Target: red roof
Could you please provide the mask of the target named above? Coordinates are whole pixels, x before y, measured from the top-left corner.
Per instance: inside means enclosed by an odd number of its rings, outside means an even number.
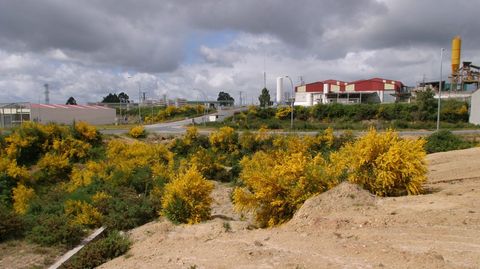
[[[402,82],[394,80],[379,78],[370,78],[372,79],[359,80],[351,82],[345,82],[345,81],[329,79],[327,80],[310,83],[305,85],[306,87],[306,92],[323,92],[325,83],[328,87],[328,91],[331,91],[330,85],[338,85],[341,92],[345,91],[346,84],[347,85],[355,84],[355,91],[376,91],[385,90],[385,83],[390,84],[395,84],[394,89],[397,91],[401,90],[401,88],[405,86]]]

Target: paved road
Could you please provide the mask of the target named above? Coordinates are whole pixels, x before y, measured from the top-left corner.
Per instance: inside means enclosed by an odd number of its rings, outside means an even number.
[[[175,134],[181,134],[185,132],[186,126],[193,123],[201,125],[206,121],[208,121],[208,117],[214,115],[221,115],[224,117],[228,117],[232,116],[236,112],[243,111],[249,109],[246,107],[237,107],[239,108],[226,109],[220,110],[215,113],[210,114],[203,116],[192,118],[188,118],[184,120],[176,121],[172,122],[160,123],[149,125],[144,126],[147,131],[152,133]],[[109,129],[100,131],[104,134],[123,134],[129,131],[126,129]],[[209,133],[209,131],[203,131],[202,129],[201,133]]]
[[[226,110],[221,110],[215,113],[210,114],[206,116],[202,116],[173,122],[160,123],[149,125],[145,125],[145,129],[149,132],[165,134],[182,134],[186,131],[186,126],[193,123],[193,121],[200,126],[207,120],[210,115],[216,115],[220,114],[225,117],[232,116],[236,112],[247,110],[247,107],[239,107]],[[400,136],[426,136],[431,134],[436,131],[420,130],[410,130],[408,131],[399,131]],[[278,131],[272,130],[268,133],[275,134],[292,134],[292,133],[300,135],[316,135],[319,131],[296,131],[292,132],[288,131]],[[471,130],[453,130],[452,133],[461,135],[476,134],[480,134],[480,129],[473,129]],[[125,129],[113,129],[111,130],[101,130],[102,133],[107,134],[123,134],[129,131]],[[200,133],[205,134],[210,134],[213,130],[199,130]],[[364,131],[354,131],[354,135],[361,135],[367,132]],[[335,135],[340,135],[345,131],[334,131]],[[242,131],[238,132],[242,134]]]

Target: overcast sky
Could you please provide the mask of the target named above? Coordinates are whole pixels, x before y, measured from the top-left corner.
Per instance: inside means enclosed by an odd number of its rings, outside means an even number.
[[[440,47],[447,48],[444,60],[444,77],[449,75],[451,37],[462,35],[462,60],[480,64],[480,29],[478,22],[479,0],[301,0],[294,1],[256,0],[114,0],[0,0],[0,102],[43,102],[43,84],[49,83],[51,103],[65,103],[70,95],[80,103],[99,101],[110,92],[125,92],[138,101],[138,86],[149,97],[159,98],[164,93],[170,98],[181,97],[192,99],[216,98],[219,91],[228,91],[236,100],[241,90],[246,94],[249,102],[256,101],[263,85],[263,70],[267,72],[267,87],[274,96],[276,77],[286,75],[292,77],[296,85],[301,75],[306,83],[328,79],[337,79],[347,81],[373,77],[401,80],[408,85],[413,85],[425,75],[427,80],[439,80]]]

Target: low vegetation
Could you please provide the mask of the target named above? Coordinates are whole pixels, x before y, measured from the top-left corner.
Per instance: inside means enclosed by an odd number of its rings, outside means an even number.
[[[144,127],[140,125],[132,127],[129,131],[129,135],[133,138],[142,138],[146,137],[146,131]]]
[[[479,144],[475,141],[468,141],[463,139],[459,136],[455,135],[451,132],[447,130],[441,130],[434,133],[427,137],[426,140],[425,148],[428,154],[429,153],[442,152],[447,151],[463,149],[473,147]]]
[[[370,104],[319,104],[311,107],[295,106],[294,111],[294,129],[307,130],[317,130],[332,127],[336,129],[352,129],[363,130],[372,127],[379,129],[434,129],[436,125],[436,102],[432,96],[422,97],[414,103]],[[260,108],[251,106],[247,111],[238,113],[221,123],[215,122],[207,124],[214,127],[227,126],[235,129],[250,130],[258,129],[264,126],[270,129],[286,129],[290,128],[291,107],[274,107]],[[447,100],[442,102],[441,114],[442,128],[474,128],[475,126],[468,123],[468,103],[455,100]]]
[[[103,139],[94,127],[82,122],[70,126],[44,125],[27,122],[0,139],[0,240],[23,239],[45,246],[72,247],[94,228],[105,226],[110,231],[129,230],[164,215],[174,223],[198,223],[210,219],[213,185],[210,180],[229,182],[236,187],[232,196],[236,210],[253,212],[259,225],[263,227],[278,225],[289,220],[306,199],[331,188],[345,180],[358,184],[377,195],[386,196],[421,194],[426,171],[424,160],[424,140],[400,139],[395,132],[378,133],[372,128],[364,138],[356,139],[348,132],[336,137],[331,127],[313,136],[286,136],[270,135],[264,127],[255,133],[245,132],[240,135],[230,127],[224,127],[207,136],[200,135],[195,127],[189,128],[184,136],[156,144],[136,140],[116,138]],[[117,233],[113,232],[83,251],[66,268],[90,268],[125,252],[130,244]],[[446,138],[427,137],[426,148],[431,144]]]
[[[93,242],[86,246],[76,255],[66,263],[59,268],[63,269],[92,269],[108,261],[125,253],[129,250],[131,244],[130,240],[116,231],[114,231],[109,233],[106,237]]]

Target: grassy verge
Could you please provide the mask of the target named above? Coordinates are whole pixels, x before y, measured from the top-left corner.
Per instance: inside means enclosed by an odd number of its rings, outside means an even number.
[[[391,128],[398,130],[436,130],[436,122],[432,121],[416,122],[411,122],[399,120],[385,121],[379,120],[359,121],[341,120],[329,121],[294,120],[294,130],[311,131],[324,130],[330,127],[336,130],[364,130],[373,127],[380,130],[383,130]],[[205,127],[202,125],[197,126],[200,128],[219,128],[224,126],[228,126],[238,130],[257,130],[263,127],[275,130],[289,130],[291,125],[290,120],[282,120],[274,118],[270,119],[258,119],[236,120],[232,117],[227,119],[223,122],[208,122]],[[463,122],[454,123],[446,122],[441,122],[441,128],[449,129],[453,130],[458,129],[480,129],[480,127],[475,125]]]

